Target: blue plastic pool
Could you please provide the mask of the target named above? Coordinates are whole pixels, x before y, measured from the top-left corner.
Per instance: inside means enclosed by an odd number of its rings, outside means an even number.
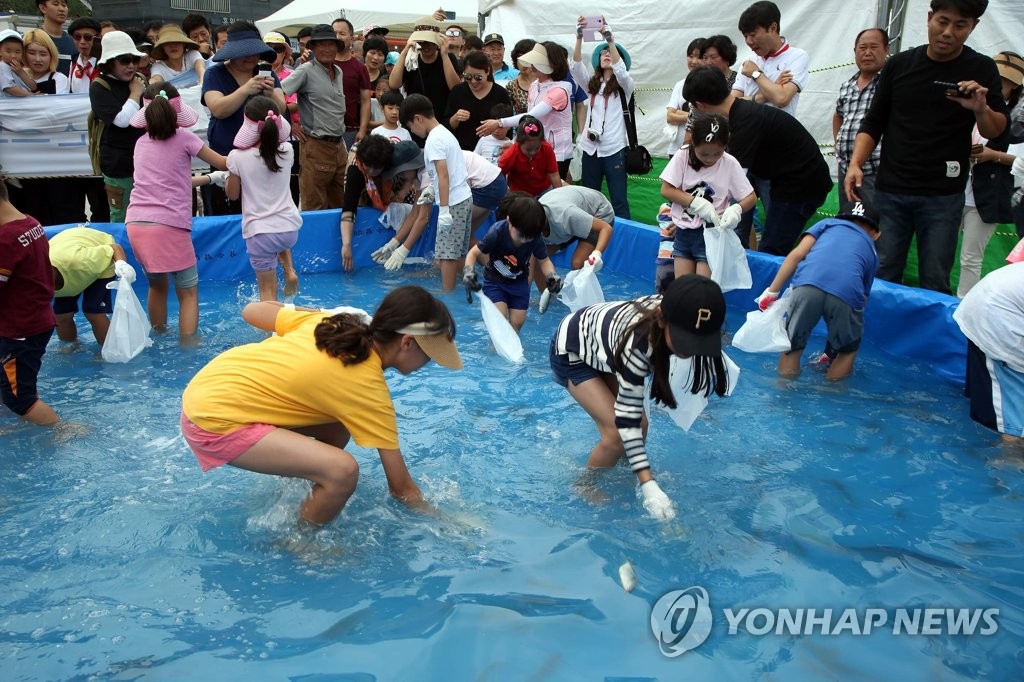
[[[409,469],[442,515],[422,516],[389,499],[376,452],[353,448],[363,470],[357,493],[336,523],[317,532],[298,532],[292,521],[305,484],[224,468],[202,475],[177,430],[179,395],[193,372],[226,347],[261,339],[237,314],[255,286],[202,283],[200,348],[183,350],[168,336],[127,366],[103,364],[88,334],[71,353],[55,341],[44,359],[42,393],[65,419],[90,425],[89,433],[59,444],[52,433],[0,418],[4,475],[0,483],[0,578],[0,677],[12,680],[109,679],[391,680],[1019,679],[1024,665],[1024,516],[1021,511],[1024,475],[997,445],[995,435],[970,422],[958,385],[935,379],[932,372],[865,349],[852,379],[834,386],[810,369],[792,383],[775,377],[775,357],[728,353],[744,370],[734,397],[713,402],[688,434],[659,412],[653,418],[648,448],[661,485],[678,504],[678,520],[663,526],[644,515],[631,473],[624,466],[590,479],[580,474],[597,432],[581,409],[548,376],[546,344],[565,307],[555,303],[543,318],[532,309],[522,334],[528,363],[513,367],[490,350],[476,305],[468,307],[461,291],[444,298],[460,323],[458,341],[468,370],[457,374],[435,366],[391,382]],[[995,634],[892,634],[892,622],[868,635],[729,633],[723,609],[805,609],[997,608]],[[650,625],[652,607],[664,593],[697,586],[707,590],[714,621],[708,641],[676,658],[663,655]],[[372,310],[384,289],[410,279],[433,288],[438,274],[408,269],[397,276],[375,271],[305,277],[299,302],[308,305],[355,304]],[[608,298],[625,298],[648,289],[648,282],[602,274]],[[618,569],[628,559],[636,569],[639,585],[628,595],[619,584]]]

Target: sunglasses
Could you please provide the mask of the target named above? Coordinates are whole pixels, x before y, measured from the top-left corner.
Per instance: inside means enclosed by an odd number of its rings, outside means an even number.
[[[96,34],[86,34],[76,33],[71,36],[75,41],[88,42],[92,42],[96,38]]]
[[[451,29],[446,31],[445,35],[451,37],[458,37],[462,35],[462,31],[455,29]]]
[[[136,56],[130,55],[123,55],[116,58],[117,63],[123,66],[134,65],[138,65],[142,59]]]
[[[275,45],[271,47],[275,53],[284,53],[287,49],[283,46],[279,45]]]
[[[473,81],[479,82],[486,79],[486,74],[476,74],[464,73],[463,76],[464,81],[468,82]]]

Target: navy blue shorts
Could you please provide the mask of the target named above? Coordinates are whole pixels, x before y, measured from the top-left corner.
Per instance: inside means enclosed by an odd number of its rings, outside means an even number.
[[[682,258],[694,261],[707,262],[703,228],[693,229],[676,228],[673,249],[673,256]]]
[[[114,281],[113,277],[108,278],[99,278],[78,295],[57,297],[53,300],[53,310],[56,315],[78,312],[78,298],[82,298],[82,312],[87,313],[93,313],[112,314],[112,303],[111,290],[106,288],[107,283]]]
[[[507,180],[503,174],[499,174],[495,180],[485,186],[471,189],[473,206],[483,208],[489,211],[493,211],[497,209],[501,199],[505,197],[508,192]]]
[[[558,354],[555,339],[553,336],[549,351],[549,358],[554,380],[560,385],[567,388],[570,380],[575,387],[588,380],[600,377],[602,373],[581,361],[572,362],[567,354]]]
[[[16,339],[0,337],[0,365],[4,371],[0,371],[0,395],[4,405],[19,416],[24,416],[38,400],[37,385],[37,378],[41,365],[41,360],[53,332],[52,328],[44,332],[22,339]]]
[[[527,310],[529,306],[530,289],[528,281],[525,277],[522,281],[508,282],[494,281],[485,279],[482,289],[483,293],[493,302],[503,302],[510,310]]]

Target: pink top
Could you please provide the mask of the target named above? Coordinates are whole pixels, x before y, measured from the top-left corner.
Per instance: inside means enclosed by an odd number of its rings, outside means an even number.
[[[193,131],[178,128],[174,136],[166,140],[153,140],[147,133],[137,141],[134,152],[134,183],[126,216],[126,222],[154,222],[191,231],[192,202],[191,197],[191,161],[205,145]]]
[[[299,212],[292,200],[289,187],[291,169],[293,161],[293,148],[286,142],[280,145],[278,163],[282,169],[277,172],[271,171],[259,154],[258,148],[236,149],[229,153],[227,159],[228,170],[240,180],[242,195],[242,234],[245,239],[257,234],[295,231],[303,224]]]
[[[689,146],[684,145],[672,158],[660,176],[660,179],[694,196],[699,196],[712,202],[715,211],[720,214],[728,207],[732,200],[739,201],[751,193],[753,189],[737,159],[726,152],[714,165],[696,170],[689,165]],[[678,203],[672,202],[671,211],[672,222],[680,229],[696,229],[705,227],[703,219],[692,214]]]

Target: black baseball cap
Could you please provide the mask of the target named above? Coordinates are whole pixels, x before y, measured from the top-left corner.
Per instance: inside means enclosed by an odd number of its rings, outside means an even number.
[[[862,198],[861,200],[850,202],[844,202],[835,218],[862,220],[870,224],[875,230],[879,230],[880,214],[868,200]]]
[[[715,356],[721,354],[721,330],[726,317],[726,305],[723,293],[719,285],[710,279],[697,274],[688,274],[674,280],[668,287],[663,295],[661,305],[662,316],[669,330],[669,334],[675,354],[685,356]]]
[[[486,45],[493,42],[497,42],[503,45],[505,44],[503,38],[500,34],[496,33],[491,33],[484,36],[482,43]]]

